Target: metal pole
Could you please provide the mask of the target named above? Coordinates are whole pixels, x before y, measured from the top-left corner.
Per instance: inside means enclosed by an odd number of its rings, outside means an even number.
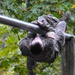
[[[45,32],[41,30],[39,26],[34,24],[22,21],[17,19],[11,18],[1,15],[0,16],[0,23],[4,23],[3,24],[15,27],[25,30],[34,32],[39,33],[43,34],[41,33]]]

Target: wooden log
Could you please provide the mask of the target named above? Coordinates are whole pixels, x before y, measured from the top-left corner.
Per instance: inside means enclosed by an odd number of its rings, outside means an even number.
[[[61,68],[62,70],[61,75],[75,75],[75,45],[74,41],[75,43],[75,38],[73,37],[71,37],[64,42],[66,42],[64,47],[61,53]]]

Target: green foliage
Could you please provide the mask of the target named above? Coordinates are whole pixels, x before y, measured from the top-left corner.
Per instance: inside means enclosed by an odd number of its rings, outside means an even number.
[[[67,0],[30,0],[28,7],[25,1],[26,0],[0,0],[0,14],[2,14],[12,17],[22,20],[30,22],[37,19],[39,16],[47,14],[52,14],[57,17],[59,18],[60,17],[67,11],[70,11],[72,14],[71,19],[68,24],[67,28],[67,32],[73,34],[75,34],[75,25],[74,27],[75,23],[75,3],[71,0],[65,1]],[[19,49],[18,43],[20,39],[24,38],[27,33],[26,31],[15,28],[10,27],[3,25],[5,24],[0,24],[0,75],[27,75],[28,73],[28,71],[26,67],[27,65],[26,66],[27,59],[21,55],[21,53]],[[36,69],[37,70],[33,70],[39,75],[60,75],[60,57],[58,57],[54,63],[42,70],[43,67],[49,64],[45,63],[37,63],[38,65]],[[5,35],[5,39],[4,37]]]

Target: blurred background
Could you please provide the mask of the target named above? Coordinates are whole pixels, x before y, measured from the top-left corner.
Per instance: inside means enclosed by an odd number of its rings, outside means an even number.
[[[30,22],[34,20],[37,20],[38,17],[42,15],[51,14],[52,14],[56,17],[58,18],[62,17],[62,16],[66,11],[70,11],[71,12],[71,16],[70,20],[67,25],[67,28],[66,32],[70,34],[75,34],[75,0],[0,0],[0,14],[3,15],[4,15],[18,19],[28,22]],[[16,28],[10,27],[3,24],[0,24],[0,75],[27,75],[28,73],[28,71],[26,67],[27,66],[26,61],[27,63],[27,58],[21,55],[21,53],[19,49],[18,43],[20,40],[20,39],[24,38],[27,33],[25,30],[23,30]],[[46,66],[49,64],[42,62],[44,63],[39,63],[37,62],[38,65],[37,66],[36,70],[33,71],[37,73],[37,75],[61,75],[61,56],[59,55],[57,59],[56,59],[54,63],[47,67],[45,67]],[[46,68],[44,69],[43,69],[44,67]]]

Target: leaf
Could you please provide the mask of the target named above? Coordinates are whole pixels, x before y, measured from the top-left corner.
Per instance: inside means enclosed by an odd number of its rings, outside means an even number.
[[[75,8],[75,4],[72,4],[72,8]]]

